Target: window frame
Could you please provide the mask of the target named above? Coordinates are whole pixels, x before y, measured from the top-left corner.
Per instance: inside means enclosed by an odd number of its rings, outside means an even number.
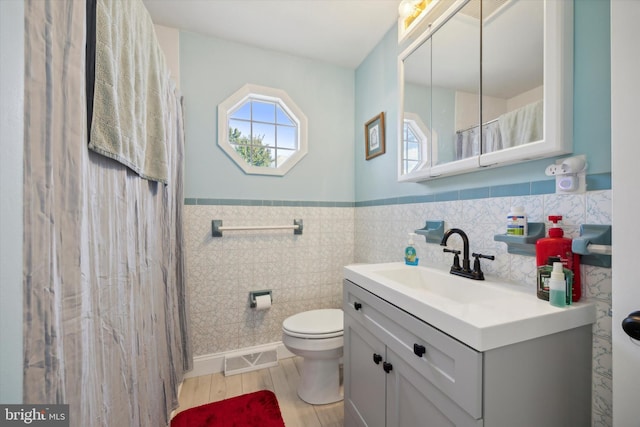
[[[218,133],[217,144],[246,174],[259,175],[284,176],[308,153],[308,136],[307,119],[304,113],[284,90],[251,84],[246,84],[218,105]],[[284,111],[295,124],[297,129],[297,148],[286,161],[276,167],[255,166],[248,163],[235,149],[229,141],[229,123],[230,115],[251,100],[275,103]]]
[[[409,172],[403,172],[404,174],[409,173],[424,167],[431,161],[436,162],[438,156],[437,149],[438,137],[437,132],[430,130],[423,122],[419,115],[409,112],[405,112],[403,122],[401,150],[399,154],[401,171],[405,171],[405,163],[409,160],[416,160],[406,158],[405,153],[407,150],[407,142],[404,137],[405,136],[404,125],[408,126],[417,138],[419,142],[420,158],[416,166]],[[432,143],[428,144],[429,136],[431,136]],[[429,147],[431,147],[431,153],[429,153]]]

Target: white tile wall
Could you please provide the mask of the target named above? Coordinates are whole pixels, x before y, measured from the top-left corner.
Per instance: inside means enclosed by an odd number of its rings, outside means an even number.
[[[482,260],[484,274],[490,274],[534,290],[536,285],[536,264],[535,257],[508,254],[506,244],[492,240],[494,235],[505,232],[506,215],[511,205],[524,205],[531,222],[543,222],[550,214],[563,214],[563,228],[567,236],[572,237],[579,235],[579,224],[611,224],[611,190],[589,192],[581,195],[548,195],[490,198],[444,202],[366,207],[357,208],[355,218],[356,240],[355,262],[378,262],[401,261],[409,232],[423,227],[426,220],[445,220],[445,228],[459,227],[468,234],[472,251],[496,256],[495,261]],[[611,319],[609,312],[611,305],[611,269],[583,265],[581,270],[583,300],[594,302],[597,307],[597,321],[593,328],[593,386],[592,426],[612,426],[611,357]],[[452,255],[443,253],[439,245],[426,243],[421,236],[416,243],[416,248],[422,264],[451,265]],[[461,240],[453,236],[448,246],[461,248]]]
[[[354,208],[225,206],[187,205],[185,209],[185,230],[187,277],[190,294],[190,308],[194,356],[223,352],[281,340],[281,324],[286,317],[301,311],[317,308],[340,308],[342,296],[342,266],[353,262],[354,234]],[[289,225],[299,218],[303,220],[303,235],[296,235],[290,230],[244,231],[225,231],[222,238],[211,238],[211,220],[220,218],[225,226],[256,225]],[[249,291],[271,289],[273,293],[273,306],[267,311],[256,311],[249,308]]]
[[[472,251],[497,256],[495,261],[482,260],[485,273],[534,289],[536,281],[535,257],[508,254],[504,243],[493,241],[493,235],[505,232],[506,214],[512,205],[524,205],[531,221],[542,222],[549,214],[562,214],[565,233],[571,237],[578,236],[580,224],[611,224],[611,190],[602,190],[579,195],[559,195],[555,194],[349,208],[325,207],[280,207],[187,205],[185,209],[187,272],[190,300],[194,354],[202,355],[238,349],[281,340],[281,323],[287,316],[307,309],[341,307],[342,266],[354,262],[378,262],[401,261],[409,232],[423,227],[426,220],[445,220],[445,228],[460,227],[469,235]],[[583,299],[597,304],[598,319],[593,329],[593,426],[611,426],[611,316],[611,269],[582,266]],[[222,219],[225,225],[274,225],[291,224],[294,218],[303,218],[304,233],[296,237],[291,231],[225,232],[222,238],[211,238],[211,219]],[[415,244],[422,264],[451,265],[451,255],[443,253],[439,244],[428,244],[420,236]],[[248,307],[249,290],[273,289],[273,306],[269,311],[255,312]],[[460,246],[458,237],[452,237],[450,247]]]

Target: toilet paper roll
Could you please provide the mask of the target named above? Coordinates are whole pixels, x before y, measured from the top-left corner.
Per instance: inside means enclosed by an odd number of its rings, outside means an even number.
[[[255,297],[256,305],[255,310],[266,310],[270,308],[271,306],[271,296],[269,295],[261,295]]]

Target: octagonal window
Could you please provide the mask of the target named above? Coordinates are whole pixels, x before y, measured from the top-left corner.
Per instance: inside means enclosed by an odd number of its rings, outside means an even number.
[[[218,144],[237,165],[247,174],[276,175],[281,176],[287,173],[307,152],[307,121],[305,116],[289,96],[282,90],[247,84],[220,104],[218,108]]]
[[[402,149],[401,156],[402,174],[406,174],[420,169],[426,166],[429,161],[429,154],[431,154],[431,161],[434,165],[437,160],[437,133],[429,130],[418,115],[410,112],[405,112],[404,116],[402,134]],[[428,139],[427,135],[430,135],[433,141],[432,146],[432,152],[428,154]]]

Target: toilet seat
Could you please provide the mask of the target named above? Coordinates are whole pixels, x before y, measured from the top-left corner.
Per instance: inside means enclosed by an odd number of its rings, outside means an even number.
[[[309,339],[322,339],[342,336],[344,327],[343,318],[343,311],[340,309],[321,309],[317,310],[311,310],[293,315],[284,320],[282,329],[284,333],[290,336]]]

